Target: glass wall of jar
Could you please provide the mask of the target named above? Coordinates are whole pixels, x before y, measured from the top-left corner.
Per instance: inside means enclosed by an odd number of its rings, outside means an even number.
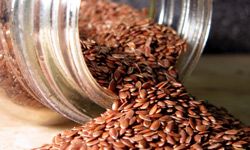
[[[0,62],[0,88],[1,96],[4,95],[6,99],[1,99],[1,107],[8,108],[8,111],[25,118],[32,119],[20,111],[22,110],[13,107],[23,108],[22,111],[32,113],[32,116],[41,116],[34,119],[38,122],[57,122],[54,120],[62,120],[60,116],[42,106],[42,104],[57,112],[68,118],[77,122],[83,122],[100,114],[105,108],[109,108],[114,100],[117,96],[109,92],[98,84],[92,76],[84,60],[81,49],[79,35],[78,23],[81,0],[70,1],[68,0],[49,0],[45,1],[33,0],[2,0],[0,3]],[[148,16],[155,20],[157,23],[171,26],[188,42],[188,49],[181,57],[177,67],[182,79],[192,71],[200,56],[206,41],[210,26],[212,7],[212,0],[183,0],[179,1],[171,0],[147,0],[143,1],[135,0],[117,0],[114,2],[126,3],[137,8],[148,8]],[[37,100],[43,104],[36,103]]]

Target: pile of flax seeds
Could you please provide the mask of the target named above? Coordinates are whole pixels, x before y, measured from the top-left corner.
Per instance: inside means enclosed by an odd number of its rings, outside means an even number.
[[[187,92],[184,86],[178,79],[178,74],[175,67],[177,61],[180,54],[185,51],[187,45],[185,41],[179,37],[173,29],[169,27],[156,24],[146,16],[148,10],[136,10],[127,5],[110,2],[106,0],[82,0],[81,7],[79,26],[83,54],[90,71],[98,83],[112,92],[118,95],[119,99],[114,102],[111,109],[108,109],[98,117],[81,126],[63,132],[54,137],[53,142],[37,149],[79,149],[83,150],[87,149],[102,150],[123,149],[153,149],[176,150],[193,149],[197,150],[208,149],[250,149],[250,127],[246,126],[229,114],[225,109],[216,107],[202,100],[197,100]]]

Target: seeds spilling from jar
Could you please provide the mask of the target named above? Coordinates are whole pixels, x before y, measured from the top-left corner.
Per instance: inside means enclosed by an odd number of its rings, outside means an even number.
[[[117,94],[120,97],[112,104],[112,109],[108,109],[98,117],[81,126],[65,131],[54,138],[52,143],[45,145],[38,149],[143,149],[173,149],[177,150],[186,149],[245,149],[250,148],[250,128],[245,126],[239,121],[232,116],[224,109],[216,107],[202,100],[197,100],[187,92],[184,86],[178,80],[178,75],[175,66],[179,56],[186,48],[186,43],[178,36],[174,30],[169,27],[155,24],[145,16],[145,11],[138,11],[126,5],[122,5],[102,0],[96,1],[84,0],[81,7],[82,12],[80,20],[80,29],[81,33],[83,54],[87,64],[92,74],[98,83],[112,92]]]

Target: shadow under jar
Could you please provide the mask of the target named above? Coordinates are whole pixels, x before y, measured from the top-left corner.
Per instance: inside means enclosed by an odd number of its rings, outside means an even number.
[[[81,48],[79,34],[78,23],[81,0],[48,0],[44,1],[36,0],[2,0],[0,4],[0,105],[1,109],[7,107],[7,111],[17,116],[43,124],[50,124],[59,123],[64,120],[60,114],[74,121],[81,123],[97,116],[107,108],[110,108],[112,103],[117,96],[109,92],[98,84],[91,74],[84,60]],[[177,68],[179,72],[181,80],[191,73],[199,59],[208,36],[210,25],[212,10],[212,0],[182,0],[178,1],[172,0],[115,0],[115,2],[122,3],[126,3],[138,9],[144,8],[148,9],[148,16],[160,24],[168,25],[174,28],[182,38],[186,40],[188,44],[188,49],[179,59]]]

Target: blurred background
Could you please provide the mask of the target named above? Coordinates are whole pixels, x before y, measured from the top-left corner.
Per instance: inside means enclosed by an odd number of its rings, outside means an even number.
[[[207,44],[205,50],[206,53],[250,53],[250,0],[214,0],[213,11],[213,16],[212,21],[211,30]]]

